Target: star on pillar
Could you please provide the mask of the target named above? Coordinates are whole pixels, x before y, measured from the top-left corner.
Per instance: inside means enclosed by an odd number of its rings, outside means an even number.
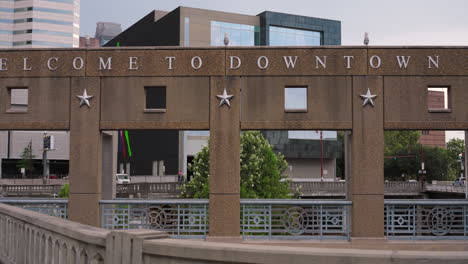
[[[374,103],[373,99],[378,96],[376,95],[372,95],[369,88],[368,89],[366,93],[367,94],[362,94],[359,96],[363,99],[364,99],[362,106],[364,107],[368,104],[369,104],[373,107],[374,107]]]
[[[87,105],[90,109],[90,103],[89,101],[95,96],[89,95],[88,96],[86,89],[84,89],[83,95],[77,95],[77,98],[80,99],[80,107],[84,105]]]
[[[224,104],[228,105],[228,107],[231,107],[230,102],[229,100],[233,98],[235,96],[231,95],[228,95],[226,90],[225,87],[222,95],[216,95],[216,97],[220,100],[219,107],[220,107]]]

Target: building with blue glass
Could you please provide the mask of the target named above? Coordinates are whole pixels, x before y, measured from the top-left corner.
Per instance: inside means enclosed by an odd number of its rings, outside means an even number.
[[[224,46],[224,38],[226,34],[229,39],[229,46],[306,46],[341,45],[341,25],[340,21],[266,11],[255,16],[184,7],[179,7],[171,12],[153,11],[106,44],[105,46],[183,46],[191,47]],[[122,168],[126,168],[125,163],[130,163],[130,175],[175,175],[179,172],[187,174],[187,165],[202,146],[206,145],[209,135],[209,131],[130,131],[130,140],[134,149],[135,156],[125,160],[119,154],[119,162]],[[322,132],[322,144],[320,144],[320,133],[313,131],[264,131],[263,133],[273,146],[275,150],[284,153],[290,166],[289,175],[294,178],[320,178],[321,172],[325,178],[334,179],[336,174],[335,169],[336,158],[339,154],[341,148],[337,142],[337,132]],[[291,108],[299,102],[291,99]],[[320,165],[320,157],[322,161],[323,170]],[[160,170],[163,163],[164,170]]]

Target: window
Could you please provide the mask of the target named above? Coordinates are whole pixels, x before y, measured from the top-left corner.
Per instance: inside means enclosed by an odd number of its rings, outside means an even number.
[[[269,26],[269,45],[272,46],[317,46],[321,45],[322,36],[321,32],[306,30],[295,29],[275,26]]]
[[[307,87],[286,87],[284,91],[285,91],[284,96],[284,106],[285,112],[307,112]]]
[[[211,46],[224,46],[224,38],[226,33],[229,39],[229,46],[258,46],[260,42],[260,32],[258,26],[239,24],[231,23],[216,21],[211,21]]]
[[[291,139],[297,139],[314,140],[318,140],[322,137],[323,140],[337,140],[337,132],[335,131],[322,131],[314,130],[316,131],[298,130],[294,130],[292,131],[288,131],[288,138]]]
[[[190,47],[190,19],[189,17],[185,17],[184,20],[184,46],[188,47],[189,45]]]
[[[451,112],[450,106],[449,95],[449,87],[445,86],[446,87],[428,87],[427,90],[427,103],[428,111],[431,112]]]
[[[429,130],[422,130],[421,133],[423,135],[429,135],[429,133],[430,135]]]
[[[10,102],[9,108],[6,112],[27,112],[28,110],[28,88],[24,87],[20,87],[16,88],[8,88],[9,92]]]
[[[166,87],[156,86],[149,86],[145,87],[145,95],[146,99],[145,112],[162,112],[162,113],[166,112]]]

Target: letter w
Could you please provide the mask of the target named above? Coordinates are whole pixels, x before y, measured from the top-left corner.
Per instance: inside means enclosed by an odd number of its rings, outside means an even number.
[[[397,58],[400,69],[404,66],[405,70],[408,66],[409,61],[411,57],[411,56],[396,56]]]
[[[295,65],[297,61],[298,56],[294,56],[294,60],[293,61],[292,56],[283,56],[285,63],[288,69],[292,67],[294,70],[295,66]]]

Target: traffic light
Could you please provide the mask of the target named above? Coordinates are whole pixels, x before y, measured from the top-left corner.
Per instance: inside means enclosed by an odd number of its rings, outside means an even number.
[[[54,137],[51,135],[47,136],[46,135],[43,139],[43,148],[47,150],[55,149],[54,148]]]

